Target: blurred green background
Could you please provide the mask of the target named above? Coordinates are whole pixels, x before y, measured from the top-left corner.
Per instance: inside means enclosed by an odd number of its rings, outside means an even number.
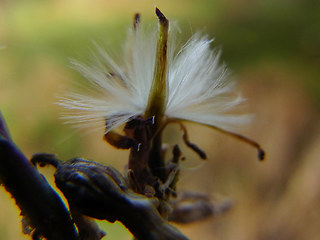
[[[217,198],[231,198],[235,206],[228,212],[193,225],[177,226],[191,239],[239,239],[253,240],[276,239],[320,239],[320,127],[319,123],[320,93],[320,2],[315,0],[197,0],[156,1],[102,0],[27,0],[2,0],[0,4],[0,108],[7,121],[13,138],[28,157],[37,152],[57,153],[62,160],[79,156],[105,163],[123,170],[129,152],[113,150],[101,140],[102,133],[78,131],[63,123],[59,118],[61,109],[55,104],[57,97],[71,89],[72,82],[84,80],[79,74],[70,68],[69,58],[84,60],[89,58],[93,40],[112,46],[115,53],[124,41],[127,29],[135,12],[140,12],[144,22],[155,22],[154,5],[158,6],[168,18],[178,22],[184,39],[199,30],[215,38],[213,46],[223,49],[222,58],[228,65],[248,102],[247,112],[256,114],[252,124],[239,132],[255,139],[267,150],[267,160],[263,163],[257,163],[254,150],[242,143],[200,126],[188,125],[190,138],[208,152],[208,162],[201,162],[194,154],[183,148],[188,159],[183,164],[183,173],[179,188],[205,192]],[[8,194],[1,188],[0,197],[0,240],[29,239],[21,233],[19,212]],[[129,233],[119,224],[100,223],[108,234],[106,239],[130,239]],[[181,143],[179,130],[173,127],[167,134],[167,142]],[[43,171],[50,180],[54,169],[47,169]]]

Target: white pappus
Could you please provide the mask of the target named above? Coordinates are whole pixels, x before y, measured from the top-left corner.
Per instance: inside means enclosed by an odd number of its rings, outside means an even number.
[[[67,122],[81,126],[104,126],[107,132],[125,123],[136,116],[144,116],[150,103],[153,82],[156,81],[155,70],[159,62],[157,52],[158,31],[162,31],[155,27],[144,29],[137,21],[129,35],[122,56],[122,62],[117,62],[101,47],[96,45],[97,52],[95,60],[89,65],[84,64],[74,61],[72,65],[89,81],[91,90],[84,93],[72,93],[60,100],[58,104],[67,109],[69,113],[63,116]],[[246,142],[262,151],[257,143],[243,136],[229,131],[234,127],[248,121],[248,115],[239,115],[231,113],[244,100],[234,88],[234,82],[229,81],[227,70],[224,64],[220,64],[220,51],[212,50],[210,46],[213,40],[198,33],[194,34],[187,42],[180,47],[176,46],[177,32],[174,27],[170,27],[166,44],[165,73],[164,77],[165,85],[163,89],[164,93],[162,99],[164,109],[162,115],[169,119],[179,119],[198,123],[213,127],[219,131],[233,136]]]

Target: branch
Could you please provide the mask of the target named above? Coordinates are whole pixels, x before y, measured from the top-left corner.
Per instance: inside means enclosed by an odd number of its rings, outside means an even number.
[[[168,221],[161,217],[157,209],[158,201],[153,198],[148,198],[129,189],[123,176],[113,167],[107,166],[91,161],[84,160],[79,158],[75,158],[65,162],[60,162],[54,175],[57,187],[62,191],[68,201],[70,208],[78,211],[78,213],[94,218],[111,222],[120,221],[129,229],[136,239],[143,240],[187,240],[187,238],[177,229],[168,223]],[[38,154],[37,160],[32,162],[42,165],[51,164],[44,154],[43,162]]]
[[[13,142],[8,131],[3,117],[0,112],[0,181],[15,200],[21,211],[21,213],[28,222],[31,228],[35,228],[34,236],[42,236],[49,240],[76,240],[78,237],[76,230],[68,212],[61,199],[50,186],[46,181],[30,163],[24,155]]]

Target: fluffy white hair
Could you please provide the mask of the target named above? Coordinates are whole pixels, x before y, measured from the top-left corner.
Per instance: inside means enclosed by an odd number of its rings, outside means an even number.
[[[84,93],[72,93],[60,100],[58,104],[68,109],[68,113],[63,116],[66,122],[82,126],[93,125],[106,127],[107,132],[132,118],[144,114],[148,103],[149,92],[152,84],[156,60],[157,27],[147,30],[140,28],[135,31],[131,31],[124,49],[122,63],[116,63],[104,49],[96,45],[97,52],[95,61],[88,65],[74,61],[72,65],[89,81],[90,89]],[[198,33],[193,35],[181,48],[177,48],[175,41],[177,32],[175,28],[171,28],[169,33],[168,52],[167,103],[165,109],[165,115],[169,118],[180,119],[208,125],[224,129],[228,129],[247,120],[247,116],[230,114],[230,112],[244,100],[234,90],[234,83],[227,80],[228,75],[225,65],[219,63],[220,52],[211,49],[210,45],[213,40]]]

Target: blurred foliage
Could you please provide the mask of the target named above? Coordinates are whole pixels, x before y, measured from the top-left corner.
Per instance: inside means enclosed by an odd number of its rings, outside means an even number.
[[[267,149],[267,161],[263,164],[253,162],[255,151],[216,133],[192,125],[189,134],[192,140],[208,152],[209,162],[203,163],[185,149],[188,160],[184,162],[184,172],[181,182],[182,186],[205,192],[219,192],[235,200],[235,208],[230,213],[202,223],[181,228],[193,239],[319,239],[320,205],[319,165],[316,160],[320,155],[317,147],[320,139],[319,111],[320,101],[320,2],[315,0],[198,0],[155,1],[105,0],[46,0],[2,0],[0,4],[0,108],[6,119],[15,141],[28,156],[35,152],[45,152],[56,153],[63,159],[80,156],[113,165],[121,170],[126,163],[127,151],[116,151],[101,141],[101,133],[95,132],[89,134],[77,131],[65,125],[58,119],[60,110],[54,103],[57,97],[70,89],[73,81],[83,81],[82,77],[69,67],[69,58],[89,60],[93,40],[106,45],[116,54],[120,48],[135,12],[141,12],[143,21],[155,23],[154,3],[170,18],[177,21],[185,38],[198,30],[215,38],[214,47],[222,47],[222,60],[226,62],[238,80],[244,96],[248,97],[248,111],[258,114],[253,125],[242,131],[260,142]],[[2,191],[0,197],[0,239],[28,239],[20,233],[18,212],[13,201]],[[109,239],[126,239],[129,235],[118,225],[114,227],[102,222]],[[176,137],[168,131],[168,141],[180,140],[181,133],[176,129]]]
[[[300,81],[312,94],[319,105],[320,103],[320,85],[318,80],[320,76],[319,66],[320,62],[320,14],[320,2],[311,0],[303,1],[284,1],[245,1],[250,3],[245,7],[240,8],[239,3],[235,6],[229,5],[227,12],[217,23],[219,27],[213,30],[218,39],[218,43],[223,45],[226,60],[233,69],[240,69],[261,64],[278,64],[287,71],[299,75],[304,75]]]

